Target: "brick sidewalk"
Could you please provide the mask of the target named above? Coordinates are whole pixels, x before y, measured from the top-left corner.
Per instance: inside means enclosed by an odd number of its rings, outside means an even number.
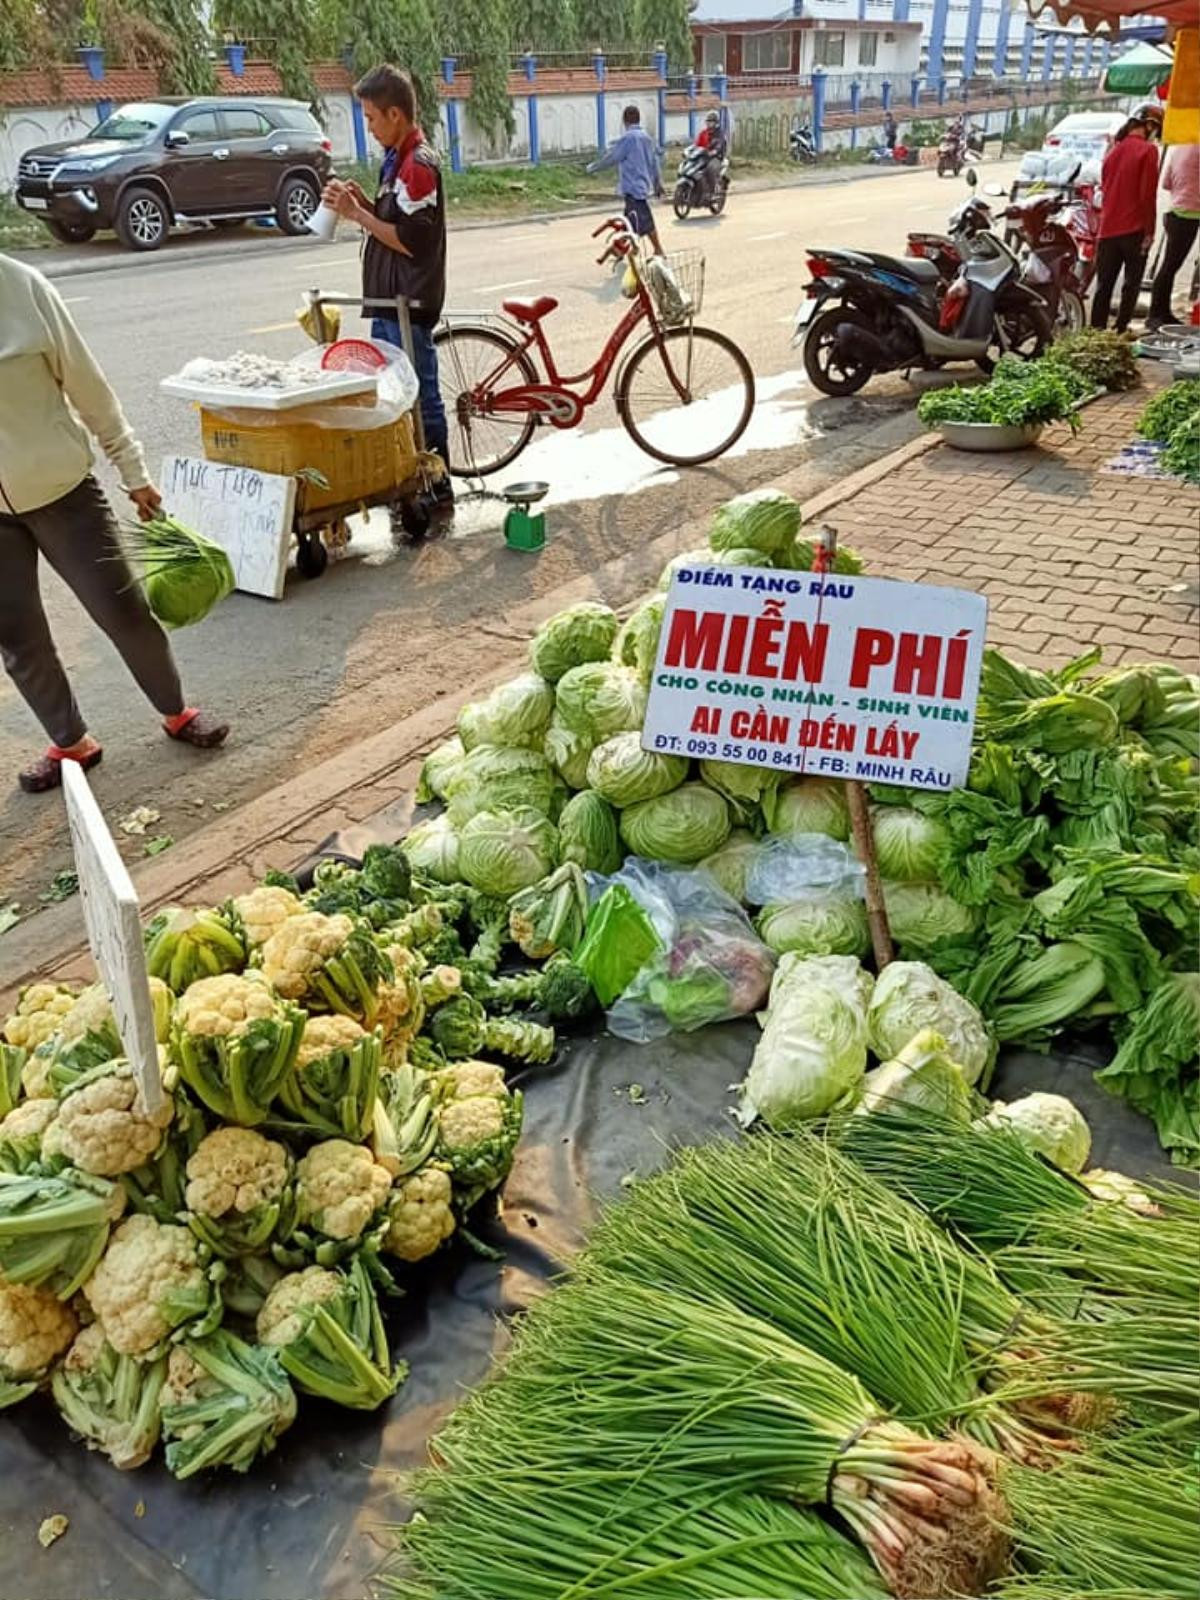
[[[808,525],[827,520],[866,558],[871,573],[977,589],[990,598],[989,641],[1029,662],[1060,663],[1100,642],[1106,666],[1147,658],[1168,659],[1185,670],[1200,671],[1200,491],[1181,484],[1107,475],[1099,469],[1130,439],[1147,390],[1089,405],[1078,437],[1059,426],[1047,431],[1039,448],[995,456],[966,454],[921,438],[804,504]],[[249,887],[269,865],[290,867],[332,831],[361,825],[395,838],[407,828],[422,755],[451,730],[460,702],[484,691],[482,680],[267,793],[193,836],[183,848],[135,867],[135,882],[147,913],[166,903],[211,904]],[[79,979],[90,975],[76,900],[71,899],[6,936],[0,991],[0,1016],[21,982],[40,974]],[[491,682],[520,670],[525,638],[552,611],[587,594],[582,584],[513,613],[512,647],[498,646]],[[640,589],[669,555],[702,542],[703,531],[682,527],[643,552]]]
[[[1094,644],[1102,645],[1106,667],[1144,659],[1167,659],[1186,671],[1200,671],[1200,489],[1171,481],[1127,478],[1100,470],[1132,437],[1147,390],[1100,399],[1084,410],[1081,431],[1073,438],[1063,425],[1047,429],[1038,448],[992,456],[939,448],[905,462],[898,470],[831,508],[827,515],[843,541],[862,551],[871,572],[980,590],[990,600],[989,642],[1030,662],[1060,664]]]

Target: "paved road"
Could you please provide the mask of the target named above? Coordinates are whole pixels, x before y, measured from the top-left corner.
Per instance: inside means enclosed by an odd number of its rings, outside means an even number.
[[[96,787],[110,817],[150,804],[163,814],[152,830],[181,839],[219,808],[244,800],[469,678],[502,648],[505,608],[587,575],[614,603],[632,598],[630,562],[647,538],[703,513],[730,495],[787,471],[813,492],[912,435],[911,389],[898,378],[879,381],[854,400],[816,398],[798,370],[789,330],[805,276],[803,244],[826,242],[902,250],[906,227],[936,227],[964,190],[923,170],[734,196],[725,217],[665,226],[668,249],[700,246],[707,254],[706,320],[742,343],[757,373],[760,404],[737,455],[680,479],[639,454],[619,429],[607,400],[589,416],[586,431],[538,443],[509,477],[540,476],[552,481],[551,542],[539,558],[520,557],[503,549],[494,502],[464,507],[455,539],[437,548],[396,552],[378,523],[355,535],[350,556],[313,584],[292,577],[280,605],[235,594],[202,627],[180,635],[175,644],[192,697],[235,718],[235,733],[224,753],[204,758],[166,743],[112,650],[51,575],[43,584],[58,647],[107,754]],[[184,404],[161,396],[158,381],[193,357],[253,348],[286,357],[304,346],[291,314],[305,288],[352,291],[358,286],[354,243],[283,240],[244,255],[178,253],[57,280],[156,464],[166,452],[198,449],[196,417]],[[551,293],[561,300],[550,326],[562,368],[578,371],[593,360],[617,315],[613,282],[593,264],[592,217],[460,232],[450,242],[450,303],[495,307],[507,294]],[[59,803],[14,792],[0,795],[0,903],[15,897],[28,906],[68,856]],[[5,679],[0,679],[0,769],[7,778],[40,743],[37,729]]]

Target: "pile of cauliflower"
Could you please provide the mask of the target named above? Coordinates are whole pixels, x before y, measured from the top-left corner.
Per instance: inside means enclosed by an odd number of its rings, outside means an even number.
[[[273,1444],[295,1416],[297,1392],[371,1409],[392,1394],[407,1370],[390,1357],[381,1309],[408,1271],[448,1244],[471,1207],[505,1181],[520,1133],[522,1105],[496,1062],[447,1059],[421,1031],[463,988],[445,933],[464,905],[415,905],[406,862],[380,857],[368,888],[342,874],[302,899],[295,887],[273,881],[215,910],[166,912],[146,932],[159,1050],[159,1094],[147,1096],[123,1046],[103,987],[34,983],[0,1027],[0,1409],[47,1390],[72,1431],[122,1469],[140,1465],[164,1444],[168,1466],[181,1478],[217,1465],[244,1471]],[[549,1030],[530,1023],[525,1043],[544,1057]]]

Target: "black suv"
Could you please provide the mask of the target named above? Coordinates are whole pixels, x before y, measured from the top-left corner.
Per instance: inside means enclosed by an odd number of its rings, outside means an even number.
[[[127,104],[115,111],[84,139],[39,146],[20,158],[15,199],[22,208],[41,219],[60,242],[85,243],[100,229],[114,228],[122,244],[135,251],[157,250],[175,223],[206,222],[222,228],[236,226],[249,218],[271,216],[286,234],[303,234],[331,168],[331,144],[305,104],[282,98],[165,98]]]

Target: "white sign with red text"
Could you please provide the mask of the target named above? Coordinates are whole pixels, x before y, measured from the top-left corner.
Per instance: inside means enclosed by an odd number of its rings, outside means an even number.
[[[945,791],[966,784],[987,617],[986,598],[968,591],[875,578],[706,565],[677,568],[669,590],[641,745],[650,751],[749,764],[790,773]]]

